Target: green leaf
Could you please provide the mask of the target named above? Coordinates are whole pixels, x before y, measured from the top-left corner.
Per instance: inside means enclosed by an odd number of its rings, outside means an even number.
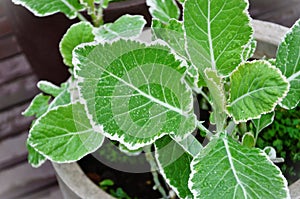
[[[247,11],[248,7],[248,2],[244,0],[199,0],[188,0],[185,2],[184,13],[184,27],[186,35],[187,46],[187,50],[190,57],[191,61],[199,70],[200,75],[203,77],[203,72],[205,68],[210,68],[215,69],[222,75],[229,75],[243,60],[241,56],[245,48],[252,39],[253,30],[252,29],[249,22],[250,18]],[[203,79],[199,84],[204,84]]]
[[[192,134],[188,136],[184,139],[180,141],[176,141],[178,145],[180,145],[182,148],[183,149],[192,156],[193,156],[193,157],[197,155],[203,147],[199,141],[198,141]]]
[[[280,104],[283,108],[287,109],[291,109],[295,108],[298,104],[300,100],[300,50],[299,46],[300,40],[300,20],[298,20],[292,28],[291,31],[287,33],[283,41],[280,45],[277,54],[276,65],[282,72],[287,78],[290,84],[290,89],[287,95]]]
[[[63,58],[64,63],[68,66],[72,67],[72,52],[74,48],[80,44],[94,41],[94,37],[95,37],[92,32],[93,31],[93,27],[90,23],[86,22],[80,22],[71,26],[63,37],[59,45],[60,51]]]
[[[179,21],[174,19],[170,19],[167,24],[165,24],[161,21],[153,18],[152,23],[152,27],[153,34],[155,37],[155,39],[161,39],[167,43],[178,55],[182,57],[187,59],[187,55],[185,51],[185,44],[183,27],[182,22]]]
[[[53,109],[55,107],[63,105],[69,104],[71,103],[71,99],[70,92],[67,88],[65,89],[56,97],[55,98],[51,103],[49,106],[49,109]]]
[[[230,97],[227,108],[229,115],[233,117],[233,118],[236,123],[249,120],[250,119],[255,119],[259,118],[261,114],[272,112],[277,104],[281,101],[288,91],[289,85],[286,79],[279,70],[266,61],[255,61],[243,63],[233,72],[230,78],[231,87],[230,92]]]
[[[82,10],[84,8],[83,7],[78,0],[12,0],[12,2],[18,5],[21,5],[25,7],[29,10],[35,15],[40,17],[47,16],[60,12],[64,13],[68,18],[73,19],[77,16],[78,11]]]
[[[253,56],[256,49],[257,43],[255,39],[253,37],[253,39],[249,41],[249,42],[245,47],[244,45],[244,49],[242,53],[242,61],[246,61],[251,58],[253,57],[251,56]]]
[[[49,104],[48,104],[51,97],[50,96],[46,96],[41,93],[37,95],[36,95],[29,106],[28,107],[22,114],[25,116],[34,116],[38,118],[39,117],[45,113],[47,111]]]
[[[26,145],[28,152],[28,159],[29,165],[30,163],[32,167],[37,168],[39,167],[47,160],[46,157],[45,157],[39,153],[32,147],[28,144]]]
[[[151,8],[149,8],[150,13],[154,19],[158,19],[162,22],[164,23],[168,23],[170,19],[178,19],[180,15],[180,11],[177,5],[175,0],[146,0],[147,5]]]
[[[180,198],[192,198],[192,194],[188,188],[188,184],[189,176],[191,172],[190,167],[191,162],[193,157],[188,153],[184,149],[168,136],[164,136],[164,137],[160,139],[155,142],[155,156],[158,163],[160,173],[162,174],[166,181],[169,185],[176,193]]]
[[[255,139],[252,133],[251,132],[247,132],[243,135],[242,140],[242,145],[247,147],[251,148],[255,146]]]
[[[120,37],[123,38],[134,38],[138,37],[141,33],[146,23],[145,18],[144,20],[143,16],[138,15],[134,15],[136,16],[126,14],[121,17],[113,23],[108,23],[98,28],[94,29],[93,33],[95,36],[95,40],[101,42],[105,41],[109,41]]]
[[[60,106],[50,110],[36,121],[30,131],[28,140],[28,144],[48,159],[54,162],[63,163],[76,161],[78,160],[87,154],[92,152],[99,148],[103,141],[104,137],[101,133],[96,132],[93,130],[89,120],[86,115],[84,106],[79,103],[71,104]]]
[[[262,150],[242,146],[230,138],[222,137],[213,139],[199,154],[191,163],[192,173],[189,183],[189,186],[193,194],[195,199],[228,198],[232,199],[253,198],[273,198],[280,199],[289,197],[287,182],[281,173],[281,172],[270,160]]]
[[[54,97],[58,96],[61,92],[62,92],[63,88],[61,88],[55,85],[50,82],[46,81],[39,81],[37,85],[38,88],[45,93],[50,95]]]
[[[256,133],[259,133],[260,132],[265,128],[271,124],[272,124],[273,120],[274,120],[275,112],[270,112],[272,113],[264,114],[258,119],[251,120],[254,125],[256,129]]]
[[[134,150],[152,143],[159,138],[166,134],[173,134],[176,138],[181,139],[185,137],[195,129],[196,123],[196,117],[193,112],[193,98],[191,90],[182,79],[185,69],[166,46],[155,44],[148,46],[142,43],[128,40],[119,40],[112,43],[89,45],[81,46],[74,51],[75,57],[75,72],[79,82],[79,88],[81,96],[85,102],[89,113],[95,123],[95,128],[103,128],[106,136],[123,144],[129,149]]]

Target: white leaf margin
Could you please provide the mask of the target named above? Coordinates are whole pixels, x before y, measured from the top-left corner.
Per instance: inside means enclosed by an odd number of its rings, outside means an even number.
[[[170,49],[170,54],[172,54],[176,60],[181,61],[182,68],[187,68],[187,64],[186,61],[176,54],[174,50],[169,47],[167,43],[162,40],[158,40],[150,42],[144,42],[140,40],[135,40],[135,37],[131,38],[127,38],[125,39],[121,37],[118,37],[114,39],[109,41],[95,41],[87,43],[83,43],[77,46],[73,51],[73,58],[72,62],[74,66],[74,76],[76,80],[76,86],[79,92],[79,102],[84,105],[85,111],[92,127],[96,132],[100,132],[106,137],[112,140],[118,141],[130,150],[136,150],[145,146],[152,144],[157,140],[167,135],[174,135],[174,139],[178,141],[186,139],[192,132],[188,132],[182,137],[176,136],[174,132],[170,132],[162,133],[159,136],[155,136],[147,142],[145,142],[142,144],[132,144],[125,142],[123,135],[119,137],[117,133],[113,136],[107,132],[104,131],[104,126],[96,123],[93,118],[93,115],[89,113],[87,102],[82,95],[82,93],[79,84],[84,82],[84,78],[78,76],[76,71],[80,70],[79,66],[80,62],[75,53],[77,49],[82,49],[88,47],[95,47],[99,45],[109,44],[113,44],[115,42],[120,41],[118,40],[133,41],[139,43],[148,47],[154,45],[161,45],[162,47],[166,47]],[[181,79],[181,83],[185,86],[187,90],[191,90],[191,89],[185,79],[184,73]],[[189,110],[193,110],[193,95],[191,95],[191,102],[188,108]],[[197,123],[197,119],[195,119],[195,128]]]
[[[287,80],[286,76],[284,76],[280,70],[276,67],[267,61],[265,60],[260,60],[256,62],[262,62],[268,66],[268,68],[272,69],[278,73],[283,80],[288,85],[287,88],[283,94],[281,98],[280,96],[277,101],[272,105],[272,109],[269,111],[262,112],[262,113],[258,115],[253,117],[249,117],[245,119],[237,120],[235,118],[231,113],[230,114],[227,108],[225,110],[228,116],[232,117],[235,123],[237,124],[242,122],[246,122],[253,119],[260,119],[263,114],[266,114],[274,111],[276,107],[287,95],[289,91],[290,85],[289,81]],[[232,71],[231,75],[235,72],[239,70],[239,68],[244,64],[248,62],[242,62],[236,69]],[[231,97],[229,92],[229,94],[229,100]],[[227,107],[229,105],[231,104],[227,104],[226,106]],[[253,61],[255,62],[257,61]]]

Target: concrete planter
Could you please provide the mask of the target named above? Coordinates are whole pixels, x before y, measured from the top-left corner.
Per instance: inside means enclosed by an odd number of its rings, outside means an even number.
[[[113,197],[103,191],[92,182],[83,172],[77,163],[63,164],[59,164],[53,163],[54,168],[57,174],[58,181],[61,189],[65,198],[66,199],[77,199],[81,198],[86,199],[113,199]],[[254,57],[260,57],[264,56],[271,57],[275,57],[277,46],[281,42],[282,38],[288,30],[288,28],[282,26],[267,22],[253,20],[252,23],[255,30],[255,37],[258,42],[258,46]],[[300,199],[300,180],[299,180],[293,184],[289,187],[290,189],[292,199]]]

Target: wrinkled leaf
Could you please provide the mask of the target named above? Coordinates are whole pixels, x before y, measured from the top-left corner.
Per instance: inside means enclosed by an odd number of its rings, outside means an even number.
[[[290,32],[288,32],[283,41],[280,45],[278,49],[276,61],[276,65],[282,72],[287,78],[290,84],[290,89],[287,95],[283,100],[280,105],[284,108],[291,109],[296,107],[300,100],[300,49],[299,45],[300,41],[300,20],[298,20],[292,28]]]
[[[95,128],[103,128],[106,136],[123,144],[130,150],[134,150],[152,143],[157,139],[166,134],[173,134],[177,139],[183,138],[195,129],[196,118],[193,112],[193,99],[192,92],[182,80],[185,69],[181,67],[181,62],[177,60],[167,47],[157,44],[146,46],[145,44],[128,40],[119,40],[110,44],[87,45],[76,49],[75,52],[76,58],[75,62],[76,76],[78,76],[80,92],[82,98],[85,102],[89,113],[95,123]]]
[[[25,116],[34,116],[38,118],[39,117],[44,114],[47,110],[49,106],[49,104],[48,104],[51,97],[50,96],[46,96],[41,93],[37,95],[36,95],[29,106],[28,107],[22,114]]]
[[[180,11],[177,5],[175,0],[146,0],[147,5],[150,7],[149,10],[152,17],[164,23],[168,23],[170,19],[178,19],[180,14]]]
[[[231,87],[230,90],[230,97],[227,108],[229,115],[231,115],[236,122],[246,121],[250,119],[255,119],[259,118],[261,114],[264,114],[273,111],[275,107],[282,99],[286,94],[288,90],[289,85],[286,79],[279,70],[272,66],[269,62],[265,61],[255,61],[243,63],[233,72],[230,78]]]
[[[189,186],[192,191],[195,199],[230,198],[230,199],[253,198],[274,198],[279,199],[288,198],[289,194],[288,191],[287,182],[278,167],[274,165],[262,150],[242,146],[230,138],[223,137],[213,139],[198,155],[191,163],[192,173],[190,180]]]
[[[45,157],[39,153],[32,147],[28,144],[26,145],[28,152],[28,161],[31,166],[35,168],[38,168],[39,167],[47,160],[46,157]]]

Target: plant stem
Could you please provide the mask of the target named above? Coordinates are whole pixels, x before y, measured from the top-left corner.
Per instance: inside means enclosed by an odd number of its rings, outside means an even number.
[[[203,126],[201,121],[198,121],[197,125],[199,129],[205,132],[208,139],[210,140],[212,138],[213,134],[214,133],[211,133],[204,125]]]
[[[164,199],[167,199],[168,197],[158,178],[158,174],[157,172],[158,168],[155,160],[152,154],[151,150],[151,146],[148,146],[144,147],[144,148],[146,160],[149,162],[151,169],[151,171],[155,185],[155,186],[161,194],[162,195]]]
[[[228,125],[225,130],[226,130],[227,134],[230,135],[231,135],[236,126],[236,124],[232,121],[230,121]]]
[[[196,91],[203,96],[211,106],[213,105],[209,98],[202,90],[202,88]]]
[[[77,12],[77,16],[79,20],[86,22],[88,22],[88,20],[79,12]]]

